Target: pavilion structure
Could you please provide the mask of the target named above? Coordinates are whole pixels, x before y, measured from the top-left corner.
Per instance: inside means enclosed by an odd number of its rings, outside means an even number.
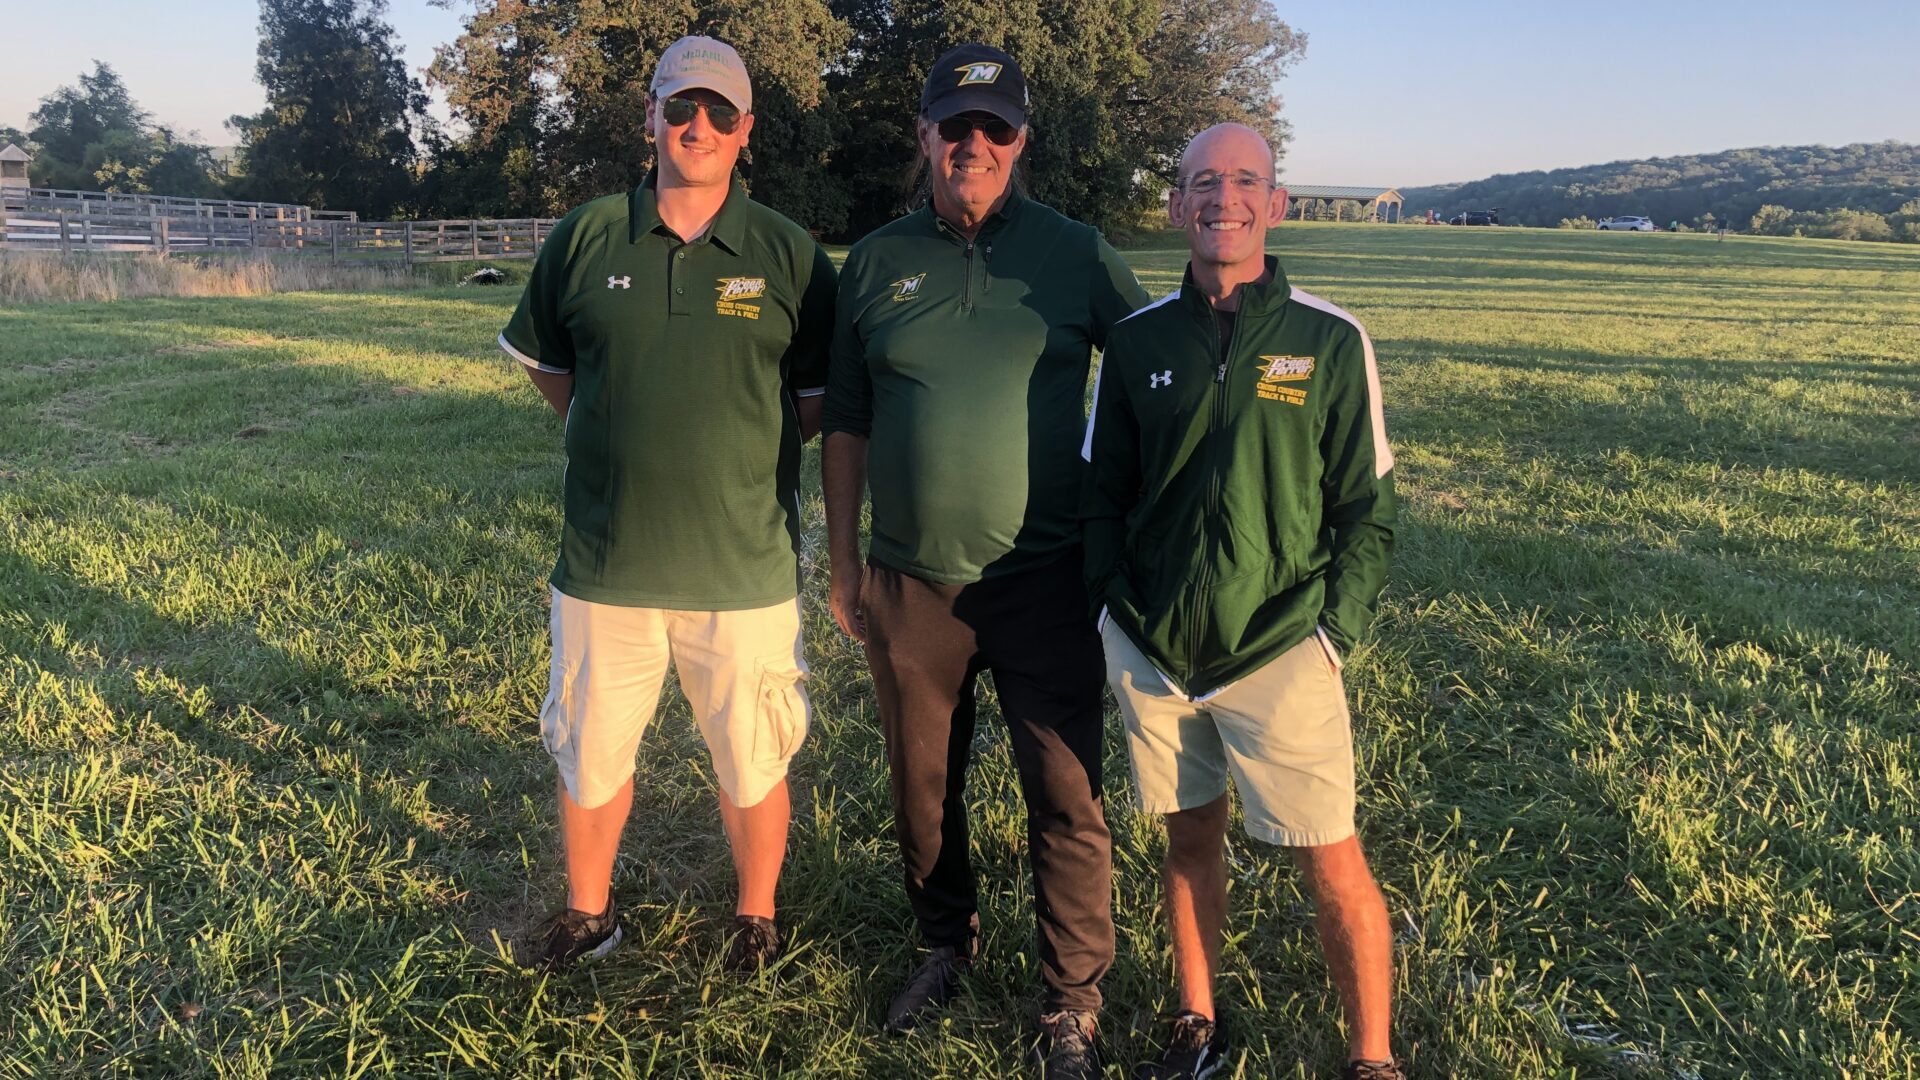
[[[1397,223],[1400,219],[1404,199],[1396,189],[1378,187],[1299,185],[1285,184],[1294,206],[1291,215],[1305,221],[1309,218],[1343,220],[1347,203],[1356,204],[1355,220]]]

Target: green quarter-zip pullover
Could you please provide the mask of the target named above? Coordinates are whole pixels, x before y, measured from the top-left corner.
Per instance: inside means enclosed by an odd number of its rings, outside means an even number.
[[[659,217],[653,175],[631,192],[589,201],[558,223],[541,249],[517,309],[498,340],[507,351],[530,367],[574,376],[566,426],[565,522],[552,584],[564,594],[595,603],[691,610],[726,610],[765,607],[792,598],[797,592],[799,429],[794,397],[823,392],[835,294],[834,268],[821,246],[793,222],[748,198],[738,179],[704,235],[690,240],[675,235]]]
[[[853,246],[842,270],[823,430],[869,437],[868,474],[872,505],[871,558],[897,571],[944,584],[962,584],[1043,566],[1079,543],[1077,505],[1084,472],[1079,446],[1091,349],[1104,347],[1110,326],[1147,301],[1131,270],[1096,230],[1016,193],[969,241],[926,206],[877,230]]]
[[[1198,698],[1252,672],[1322,628],[1336,662],[1365,638],[1389,570],[1396,503],[1372,342],[1356,319],[1333,304],[1291,287],[1270,255],[1271,282],[1244,286],[1223,360],[1220,322],[1189,272],[1180,290],[1116,324],[1102,361],[1083,450],[1091,464],[1082,512],[1090,595],[1181,693]]]

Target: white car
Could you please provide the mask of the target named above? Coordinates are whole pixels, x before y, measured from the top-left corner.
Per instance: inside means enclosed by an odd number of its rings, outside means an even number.
[[[1656,227],[1650,219],[1642,216],[1617,216],[1604,219],[1598,223],[1597,228],[1602,231],[1634,231],[1649,232],[1656,231]]]

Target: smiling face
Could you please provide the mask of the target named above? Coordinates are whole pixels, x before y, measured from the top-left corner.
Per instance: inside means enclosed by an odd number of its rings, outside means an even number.
[[[1023,129],[1010,145],[997,146],[976,126],[959,143],[949,143],[940,136],[936,125],[923,117],[918,125],[921,147],[930,165],[934,208],[942,217],[974,224],[985,218],[1007,194],[1015,164],[1026,146],[1027,135]],[[960,113],[963,118],[983,120],[996,119],[985,112]]]
[[[1186,234],[1192,260],[1229,270],[1264,270],[1265,231],[1284,218],[1287,202],[1286,189],[1274,186],[1275,169],[1271,151],[1264,138],[1250,128],[1235,124],[1222,124],[1208,129],[1195,137],[1184,154],[1180,174],[1182,185],[1169,192],[1169,218]],[[1194,190],[1197,177],[1202,188],[1217,180],[1211,191]]]
[[[733,132],[724,134],[715,129],[706,109],[698,110],[689,123],[677,126],[669,125],[661,114],[662,101],[649,97],[645,119],[659,149],[660,185],[667,187],[701,187],[728,184],[741,151],[747,145],[754,118],[751,114],[742,115]],[[676,96],[688,98],[710,105],[729,106],[725,98],[711,90],[694,88],[681,91]]]

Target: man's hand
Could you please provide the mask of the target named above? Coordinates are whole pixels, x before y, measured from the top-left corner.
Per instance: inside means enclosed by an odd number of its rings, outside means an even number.
[[[834,573],[831,581],[829,603],[834,618],[841,631],[857,641],[866,642],[866,626],[861,602],[866,573],[864,568],[857,568],[851,572]]]

